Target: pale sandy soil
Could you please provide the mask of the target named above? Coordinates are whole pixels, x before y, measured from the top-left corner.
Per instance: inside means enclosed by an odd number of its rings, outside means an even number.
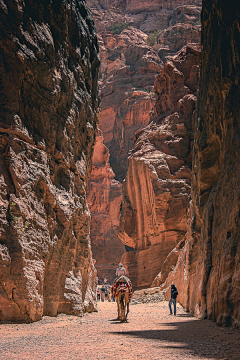
[[[0,359],[32,359],[55,359],[59,360],[72,359],[117,359],[126,360],[135,359],[176,360],[180,359],[203,360],[212,360],[219,359],[240,360],[240,332],[232,328],[218,328],[215,323],[205,320],[198,320],[190,316],[178,305],[178,313],[176,317],[168,314],[167,302],[134,305],[130,306],[129,322],[123,324],[113,320],[116,316],[116,303],[99,303],[99,312],[85,315],[81,318],[72,316],[60,315],[56,318],[44,317],[40,322],[29,324],[0,324]]]

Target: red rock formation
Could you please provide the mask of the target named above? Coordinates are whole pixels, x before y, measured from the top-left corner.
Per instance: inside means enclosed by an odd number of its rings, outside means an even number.
[[[94,149],[93,160],[93,166],[91,176],[88,183],[88,193],[87,197],[91,215],[91,241],[93,256],[96,261],[96,267],[98,274],[98,278],[102,280],[106,277],[111,282],[115,277],[115,272],[119,261],[125,250],[124,246],[118,238],[118,229],[120,218],[120,207],[122,199],[122,184],[114,179],[115,175],[112,170],[109,164],[109,151],[103,143],[103,138],[100,131],[99,132]]]
[[[91,170],[91,160],[95,138],[98,106],[97,84],[99,61],[96,33],[91,15],[84,1],[75,0],[71,1],[28,0],[22,1],[15,0],[10,2],[0,1],[1,46],[0,65],[0,100],[1,104],[0,121],[0,310],[0,321],[37,321],[44,315],[56,315],[61,312],[78,315],[95,309],[94,278],[94,267],[92,261],[89,232],[90,228],[90,215],[86,199],[86,183]]]
[[[170,57],[170,58],[178,52],[185,44],[190,43],[200,43],[200,32],[201,28],[200,25],[194,25],[186,23],[177,23],[175,26],[171,26],[160,32],[157,36],[157,45],[154,46],[155,51],[157,52],[160,57],[164,62]]]
[[[126,2],[125,0],[87,0],[87,2],[92,9],[95,19],[98,32],[105,30],[109,31],[114,24],[118,24],[125,21],[129,26],[133,26],[147,33],[151,33],[155,31],[166,29],[169,25],[173,25],[177,23],[185,23],[194,24],[199,22],[201,7],[201,0],[176,0],[172,1],[160,0],[149,1],[143,0],[144,1],[131,0]]]
[[[239,58],[239,24],[240,8],[239,3],[221,1],[214,3],[203,1],[202,57],[201,74],[198,100],[197,117],[193,162],[192,195],[192,203],[190,209],[188,231],[186,245],[181,251],[174,270],[170,274],[163,287],[167,287],[173,280],[177,284],[181,301],[191,313],[199,317],[207,317],[222,325],[231,325],[240,326],[240,310],[239,299],[240,277],[240,250],[239,233],[240,225],[239,221],[240,197],[239,136],[240,132],[239,113]]]
[[[150,112],[155,102],[153,88],[155,77],[161,70],[163,64],[161,58],[166,59],[166,55],[175,54],[187,42],[200,42],[199,26],[193,26],[199,19],[200,7],[193,5],[194,1],[178,1],[170,2],[160,1],[150,2],[142,1],[138,2],[132,1],[102,1],[94,2],[90,1],[97,27],[100,47],[101,67],[102,111],[99,126],[103,133],[104,141],[110,152],[110,162],[117,179],[122,182],[127,172],[127,155],[133,144],[132,137],[137,130],[142,128],[150,122]],[[146,32],[165,29],[171,19],[174,24],[178,19],[182,22],[186,19],[186,24],[181,23],[161,32],[158,36],[158,44],[153,47],[146,44],[147,36]],[[115,27],[123,23],[129,28],[124,30]],[[164,24],[159,20],[158,15],[164,19]],[[114,34],[114,30],[120,32],[120,34]]]
[[[133,142],[131,139],[135,131],[145,126],[149,123],[149,113],[154,105],[153,94],[153,87],[155,76],[161,70],[162,62],[156,53],[145,43],[146,35],[139,30],[132,28],[123,31],[120,35],[102,34],[104,46],[100,48],[102,60],[101,72],[103,77],[102,87],[102,109],[100,123],[99,125],[103,133],[105,143],[110,152],[110,162],[118,180],[122,181],[126,175],[127,167],[127,155],[132,146]]]
[[[164,260],[184,236],[187,230],[187,212],[190,195],[191,171],[191,148],[193,113],[195,109],[196,97],[186,85],[191,77],[191,67],[195,67],[200,59],[200,50],[195,46],[187,46],[175,57],[164,65],[163,69],[156,79],[155,86],[156,98],[156,111],[157,119],[147,127],[135,134],[135,143],[128,161],[128,171],[126,179],[123,185],[123,213],[121,219],[120,231],[119,235],[122,242],[129,247],[129,252],[123,255],[122,260],[126,266],[130,277],[134,284],[135,288],[149,287],[160,270]],[[198,79],[196,77],[195,84],[196,89]]]
[[[128,2],[126,7],[126,1],[100,1],[87,0],[92,9],[98,32],[101,59],[100,84],[102,95],[100,126],[104,139],[104,144],[108,147],[110,154],[110,163],[113,170],[116,175],[116,179],[122,182],[127,173],[127,156],[133,145],[133,136],[135,132],[149,124],[152,111],[155,101],[153,89],[155,78],[161,71],[163,63],[159,55],[162,50],[162,43],[158,44],[155,49],[146,43],[148,35],[139,29],[146,31],[152,31],[166,28],[170,19],[188,23],[188,29],[184,33],[184,25],[180,23],[181,41],[175,30],[170,30],[164,38],[168,46],[172,40],[176,42],[169,51],[176,53],[178,45],[196,38],[199,42],[199,31],[194,28],[192,24],[199,20],[200,7],[182,4],[192,4],[192,1],[177,1],[171,4],[165,1],[151,2]],[[116,261],[105,260],[111,258],[110,249],[105,248],[103,240],[109,232],[111,222],[107,220],[105,229],[103,219],[109,219],[109,214],[107,209],[96,215],[96,210],[94,207],[92,231],[94,256],[97,260],[97,266],[100,277],[109,277],[107,267],[112,267]],[[188,84],[181,84],[181,90],[174,106],[178,109],[178,100],[182,98],[188,91],[184,86],[189,87],[196,79],[196,75],[193,70],[190,78],[188,73],[185,77],[190,80]],[[91,193],[96,193],[96,199],[103,197],[99,177],[96,188],[93,181]],[[96,230],[99,226],[95,221],[101,219],[101,213],[103,217],[101,224],[101,235]],[[102,176],[102,186],[105,190],[108,177]],[[118,24],[127,24],[128,29],[117,28]],[[97,170],[97,164],[93,171],[102,173],[103,165]],[[177,95],[177,88],[172,93],[172,102]],[[115,229],[107,238],[115,239]],[[141,11],[137,13],[133,8],[140,5]],[[95,200],[91,200],[91,204],[95,205]],[[184,108],[184,102],[188,102],[187,97],[183,102]],[[175,8],[180,5],[179,11]],[[159,6],[156,12],[155,6]],[[193,29],[191,34],[189,28]]]

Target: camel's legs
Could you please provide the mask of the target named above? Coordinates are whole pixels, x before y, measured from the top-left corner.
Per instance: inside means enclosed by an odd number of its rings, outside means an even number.
[[[126,318],[128,316],[129,310],[129,301],[128,299],[127,306],[127,311]]]
[[[117,298],[118,316],[117,320],[121,320],[121,322],[127,321],[127,317],[129,312],[129,294],[127,291],[124,295],[124,298],[122,302],[121,301],[121,296],[120,294]]]
[[[117,299],[117,305],[118,315],[117,320],[120,320],[121,319],[120,314],[121,307],[120,300],[120,296],[118,296]]]

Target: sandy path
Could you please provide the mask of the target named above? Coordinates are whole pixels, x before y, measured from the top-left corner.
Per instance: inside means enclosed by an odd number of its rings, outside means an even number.
[[[116,316],[116,303],[99,303],[99,313],[87,314],[82,318],[72,316],[60,315],[56,318],[44,317],[40,322],[29,324],[0,324],[0,359],[32,359],[65,359],[120,359],[124,360],[133,359],[177,360],[175,359],[210,360],[219,359],[240,360],[240,332],[232,328],[219,328],[212,322],[206,320],[202,321],[189,316],[178,304],[177,317],[168,315],[167,301],[153,304],[140,304],[130,306],[129,322],[122,324],[113,320]]]

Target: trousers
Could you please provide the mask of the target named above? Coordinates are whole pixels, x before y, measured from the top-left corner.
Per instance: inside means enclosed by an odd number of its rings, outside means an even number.
[[[171,307],[172,303],[174,307],[174,315],[176,315],[176,299],[171,298],[169,301],[169,306],[170,314],[172,314],[172,305]]]

